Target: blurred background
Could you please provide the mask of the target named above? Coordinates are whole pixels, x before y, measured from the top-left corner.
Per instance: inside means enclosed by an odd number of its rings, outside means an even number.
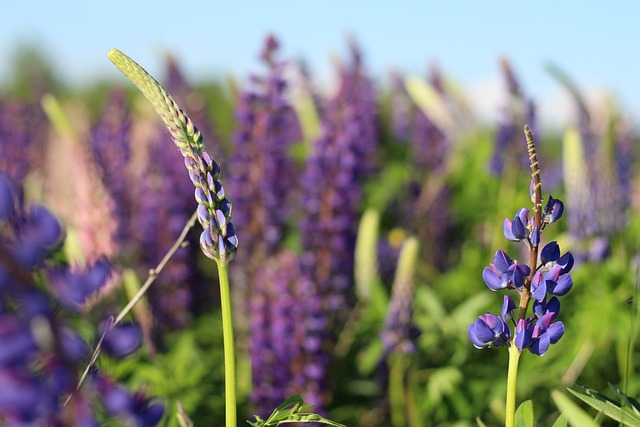
[[[282,1],[268,4],[247,2],[190,2],[179,6],[163,0],[156,3],[114,1],[107,4],[92,4],[66,0],[34,6],[28,2],[0,1],[0,82],[6,86],[15,76],[16,57],[25,45],[38,48],[59,78],[67,84],[78,87],[102,79],[116,79],[116,71],[104,57],[109,48],[116,47],[140,62],[154,75],[160,74],[162,55],[171,54],[178,59],[188,77],[196,83],[228,75],[245,76],[254,70],[258,60],[256,52],[266,34],[273,32],[281,39],[284,57],[304,60],[322,84],[330,84],[332,57],[344,51],[346,38],[354,37],[361,46],[369,72],[378,80],[383,80],[390,70],[397,69],[412,75],[423,75],[430,64],[436,64],[464,88],[478,112],[494,118],[503,97],[496,59],[504,55],[514,64],[525,87],[535,94],[543,127],[567,120],[570,110],[568,97],[544,69],[549,64],[555,64],[565,70],[590,97],[609,92],[630,112],[639,114],[640,83],[636,77],[640,59],[633,54],[638,37],[634,22],[639,6],[631,2],[604,7],[575,0],[563,2],[544,1],[531,8],[504,1],[488,5],[471,2],[455,3],[405,1],[392,5],[381,2],[347,3],[332,0],[316,4]]]
[[[55,286],[36,270],[38,290],[51,292],[56,315],[75,328],[90,348],[95,345],[97,325],[124,305],[171,246],[197,205],[179,152],[147,102],[106,58],[113,46],[133,58],[168,89],[202,132],[207,150],[221,165],[221,182],[233,207],[232,220],[241,245],[231,267],[237,347],[240,420],[266,415],[290,394],[299,393],[321,413],[350,426],[474,426],[478,416],[489,425],[503,424],[507,358],[505,349],[474,349],[466,329],[481,313],[499,311],[503,297],[484,286],[482,274],[499,248],[522,260],[529,255],[503,237],[503,221],[529,205],[530,168],[522,128],[527,123],[534,131],[542,173],[543,193],[565,201],[565,217],[545,229],[543,243],[555,240],[575,257],[573,290],[561,299],[565,336],[542,357],[527,353],[521,358],[518,400],[533,399],[539,425],[550,425],[560,414],[549,393],[579,383],[606,392],[609,381],[635,397],[640,391],[636,354],[638,323],[637,284],[640,195],[637,171],[640,58],[637,54],[639,5],[631,2],[601,6],[575,1],[543,1],[527,7],[506,2],[395,2],[189,2],[12,2],[0,0],[0,169],[17,190],[19,203],[43,203],[63,222],[65,239],[39,269],[64,266],[89,266],[107,257],[114,271],[105,288],[72,310],[59,306]],[[198,224],[130,317],[141,330],[143,349],[121,361],[103,353],[97,365],[100,372],[131,389],[141,389],[166,404],[162,425],[175,426],[178,402],[198,426],[223,423],[221,330],[216,270],[198,249]],[[102,425],[120,425],[102,411],[95,411]],[[0,236],[18,240],[19,232],[0,226]],[[0,295],[0,308],[22,313]],[[27,366],[36,377],[46,366]],[[74,375],[86,365],[74,360]],[[100,408],[100,398],[86,399]]]

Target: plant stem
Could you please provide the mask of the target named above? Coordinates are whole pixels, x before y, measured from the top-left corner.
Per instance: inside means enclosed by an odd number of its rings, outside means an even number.
[[[508,374],[507,385],[506,408],[506,414],[505,427],[514,427],[515,421],[516,397],[517,373],[520,354],[521,354],[517,347],[512,343],[509,347],[509,355]]]
[[[226,427],[237,427],[236,388],[235,355],[231,302],[228,269],[227,264],[221,261],[216,259],[219,275],[223,336],[224,367],[225,379],[225,403]]]

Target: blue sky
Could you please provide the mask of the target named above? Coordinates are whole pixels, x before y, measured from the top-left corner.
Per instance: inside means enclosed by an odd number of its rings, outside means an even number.
[[[241,77],[259,68],[257,57],[265,35],[273,31],[281,41],[284,57],[304,58],[318,77],[327,78],[331,75],[331,55],[345,53],[347,36],[354,36],[363,49],[365,61],[372,74],[383,81],[392,67],[408,74],[423,75],[430,60],[437,62],[443,70],[467,89],[479,107],[494,111],[501,85],[498,57],[509,58],[526,91],[538,100],[545,115],[551,117],[567,105],[563,92],[543,68],[550,60],[566,71],[586,92],[610,91],[635,118],[640,117],[640,57],[638,53],[640,2],[588,2],[575,0],[524,2],[502,1],[367,1],[330,0],[316,1],[188,1],[113,0],[102,2],[60,0],[44,2],[0,0],[0,81],[6,80],[10,57],[20,42],[36,42],[44,48],[66,80],[84,83],[100,76],[120,77],[105,56],[110,47],[117,47],[156,75],[160,74],[163,53],[169,51],[176,55],[188,77],[196,81],[211,76],[222,76],[228,73]]]

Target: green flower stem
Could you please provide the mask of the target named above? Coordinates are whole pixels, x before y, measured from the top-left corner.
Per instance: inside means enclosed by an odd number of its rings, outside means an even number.
[[[516,397],[517,374],[519,359],[521,353],[517,347],[512,343],[508,348],[509,356],[507,386],[506,409],[506,416],[505,427],[514,427],[515,423]]]
[[[223,336],[224,367],[225,377],[225,399],[226,427],[236,427],[237,423],[236,394],[236,381],[235,358],[233,327],[230,291],[228,269],[227,264],[220,260],[216,259],[218,269],[220,290]]]

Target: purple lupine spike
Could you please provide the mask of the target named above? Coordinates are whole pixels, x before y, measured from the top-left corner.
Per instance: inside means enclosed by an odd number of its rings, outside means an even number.
[[[532,174],[530,189],[531,198],[534,205],[533,215],[527,208],[520,209],[512,221],[507,218],[503,223],[504,236],[510,241],[524,241],[529,251],[529,264],[522,264],[512,259],[502,250],[496,251],[492,264],[484,269],[482,275],[485,284],[493,291],[516,288],[521,298],[517,313],[515,311],[516,306],[509,296],[505,294],[500,318],[488,313],[469,325],[468,332],[470,340],[475,347],[480,348],[494,345],[496,341],[500,344],[509,345],[513,343],[520,352],[527,348],[533,353],[540,356],[544,355],[550,346],[558,341],[564,333],[564,325],[560,322],[551,323],[557,318],[560,308],[560,304],[557,296],[562,296],[569,292],[574,283],[569,272],[573,264],[573,257],[569,252],[561,257],[559,245],[554,241],[547,244],[539,251],[541,236],[544,227],[560,218],[564,208],[562,202],[550,196],[547,204],[543,211],[540,172],[532,131],[525,125],[525,133]],[[533,317],[525,317],[533,296]],[[511,319],[515,325],[515,331],[511,340],[511,331],[506,322]],[[554,295],[548,300],[548,295]]]
[[[130,145],[132,121],[130,111],[126,104],[126,100],[123,92],[119,90],[113,90],[110,95],[99,121],[92,127],[90,143],[93,153],[102,173],[103,182],[110,193],[115,204],[114,211],[117,221],[116,239],[122,247],[129,235],[129,219],[131,215],[131,187],[128,166],[131,155],[131,149]]]
[[[326,403],[322,396],[325,395],[328,360],[324,345],[328,331],[326,318],[321,308],[320,297],[312,283],[301,272],[299,257],[289,252],[283,252],[274,257],[259,270],[259,274],[255,276],[250,302],[251,339],[250,350],[252,365],[252,377],[254,386],[251,396],[254,412],[260,416],[266,416],[291,393],[301,393],[305,401],[321,407]]]
[[[393,289],[389,306],[384,323],[384,327],[380,335],[382,341],[385,358],[392,353],[401,354],[412,354],[415,350],[415,340],[418,338],[419,332],[413,323],[411,319],[413,311],[414,284],[411,276],[396,273],[396,278],[393,283]]]
[[[149,268],[156,265],[175,241],[196,206],[191,194],[193,187],[191,183],[184,179],[184,170],[180,153],[175,150],[167,150],[165,137],[159,131],[149,142],[149,161],[145,171],[141,176],[136,197],[132,234],[141,249],[140,254],[143,263]],[[179,249],[149,292],[149,299],[159,327],[166,330],[184,329],[190,317],[190,309],[193,299],[190,287],[195,269],[193,248],[187,247]],[[197,203],[199,215],[206,215],[205,223],[209,223],[208,210],[202,203]],[[197,194],[205,194],[200,188],[196,188]]]
[[[321,136],[315,141],[312,154],[308,158],[301,180],[304,214],[300,224],[305,272],[317,285],[325,300],[326,308],[332,317],[343,308],[351,292],[353,281],[354,244],[359,210],[362,197],[362,179],[375,168],[374,159],[377,141],[377,110],[371,81],[364,74],[359,53],[353,50],[351,67],[341,67],[338,93],[328,103],[322,122]]]
[[[398,214],[410,218],[411,226],[422,240],[434,242],[424,250],[426,259],[438,268],[444,270],[447,266],[450,243],[450,229],[451,215],[449,202],[451,195],[450,189],[446,184],[432,185],[438,176],[445,174],[447,165],[446,158],[449,153],[451,145],[450,129],[444,129],[420,107],[412,100],[406,89],[403,77],[395,73],[392,77],[393,82],[392,103],[392,112],[394,116],[394,127],[400,126],[402,134],[396,133],[396,137],[409,143],[412,168],[409,186],[409,200]]]
[[[48,122],[40,105],[40,95],[35,102],[23,102],[13,99],[0,97],[0,171],[8,176],[14,184],[21,183],[29,171],[42,168],[43,157],[42,153],[48,130]]]
[[[509,95],[509,102],[500,113],[496,134],[494,138],[494,152],[489,164],[489,171],[494,174],[501,174],[506,164],[514,164],[520,167],[528,167],[528,158],[522,155],[521,144],[521,123],[528,123],[535,131],[535,105],[526,95],[509,61],[505,58],[500,58],[500,65]]]
[[[289,153],[292,144],[301,139],[301,132],[295,111],[288,101],[288,82],[284,75],[288,64],[277,57],[278,43],[274,36],[268,36],[262,55],[267,69],[265,75],[257,76],[240,95],[236,115],[238,126],[233,137],[234,151],[230,158],[228,185],[235,197],[234,225],[243,229],[246,246],[252,250],[240,255],[249,277],[266,257],[275,252],[281,243],[291,212],[289,199],[295,187],[295,168]]]

